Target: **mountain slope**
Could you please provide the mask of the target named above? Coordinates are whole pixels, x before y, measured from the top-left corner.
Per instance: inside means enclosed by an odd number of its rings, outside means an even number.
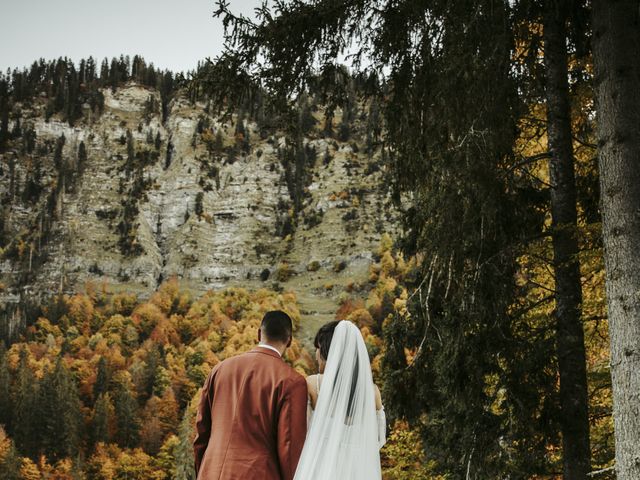
[[[114,91],[104,88],[104,109],[99,115],[84,104],[82,118],[71,127],[54,116],[46,120],[44,100],[16,106],[8,128],[21,131],[0,156],[0,195],[3,199],[3,260],[0,273],[4,287],[1,300],[6,306],[30,299],[81,289],[86,281],[107,282],[115,290],[123,289],[144,295],[154,291],[163,280],[175,276],[188,288],[197,292],[230,285],[295,289],[307,303],[302,308],[324,320],[331,317],[330,306],[336,302],[344,285],[365,281],[372,254],[383,232],[393,232],[398,215],[384,186],[387,174],[377,152],[366,154],[356,132],[349,141],[341,142],[321,134],[320,128],[313,128],[296,146],[282,133],[268,132],[240,112],[227,119],[209,113],[210,107],[202,102],[193,103],[178,93],[170,103],[163,123],[159,91],[130,81]],[[354,133],[363,128],[363,115],[352,125]],[[316,107],[313,116],[321,123],[323,107]]]

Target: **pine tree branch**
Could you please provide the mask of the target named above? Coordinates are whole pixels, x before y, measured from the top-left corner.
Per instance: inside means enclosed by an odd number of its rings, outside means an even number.
[[[554,295],[556,295],[557,292],[553,289],[529,279],[528,281],[527,279],[527,284],[530,284],[536,287],[540,288],[549,292],[553,294]]]
[[[539,300],[517,311],[513,316],[513,318],[518,318],[522,316],[532,310],[554,299],[555,295],[551,294],[551,295],[546,296]]]
[[[537,162],[541,160],[549,159],[553,156],[548,152],[542,153],[527,157],[525,157],[520,161],[512,166],[508,168],[507,173],[509,173],[517,169],[530,164]]]
[[[553,188],[555,187],[551,184],[543,180],[532,173],[526,168],[522,168],[523,171],[530,177],[544,186],[548,187],[549,188]]]
[[[579,137],[574,135],[572,138],[575,142],[579,143],[582,146],[593,150],[597,149],[597,145],[593,143],[591,143],[585,140],[580,139]]]

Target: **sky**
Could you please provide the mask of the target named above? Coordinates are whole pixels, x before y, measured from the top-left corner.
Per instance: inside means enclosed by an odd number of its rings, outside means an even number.
[[[213,0],[0,0],[0,71],[28,66],[35,60],[42,58],[48,60],[66,56],[77,62],[82,58],[92,56],[99,62],[105,57],[140,54],[147,62],[163,69],[167,68],[175,72],[194,69],[199,61],[209,57],[213,58],[221,51],[223,44],[223,29],[221,20],[212,18],[216,6]],[[261,4],[263,0],[228,0],[233,12],[253,16],[254,8]]]

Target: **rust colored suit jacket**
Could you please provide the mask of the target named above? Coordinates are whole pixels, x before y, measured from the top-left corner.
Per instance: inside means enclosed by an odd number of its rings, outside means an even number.
[[[305,379],[282,360],[277,352],[263,347],[257,347],[251,351],[225,360],[214,367],[204,384],[197,412],[194,449],[197,480],[292,480],[295,472],[306,436],[307,387]]]

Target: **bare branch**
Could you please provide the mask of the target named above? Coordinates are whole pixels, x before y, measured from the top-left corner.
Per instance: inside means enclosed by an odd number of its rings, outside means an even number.
[[[615,465],[609,467],[591,472],[587,474],[587,476],[592,477],[593,477],[606,473],[610,472],[615,471]]]

